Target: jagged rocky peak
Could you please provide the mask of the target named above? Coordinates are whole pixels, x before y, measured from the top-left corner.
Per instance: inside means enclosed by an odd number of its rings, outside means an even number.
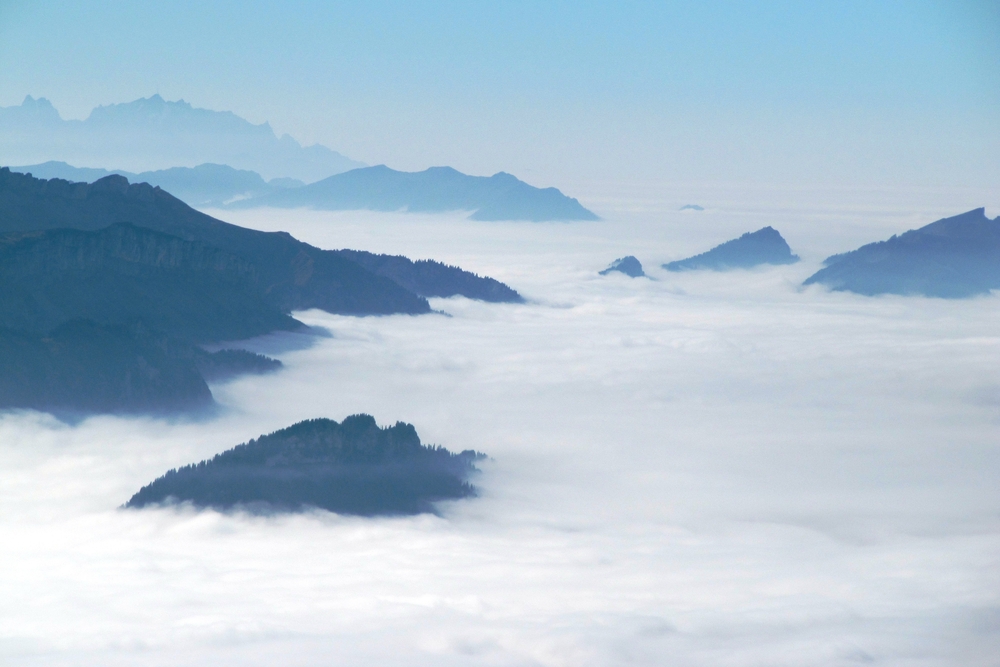
[[[753,232],[748,232],[737,238],[719,245],[704,253],[685,259],[664,264],[663,268],[672,271],[678,271],[704,269],[713,270],[725,270],[743,268],[750,268],[761,265],[776,265],[791,264],[799,261],[799,257],[791,252],[790,247],[778,231],[769,226]]]
[[[476,496],[476,489],[467,480],[477,470],[474,464],[485,456],[470,450],[455,454],[441,447],[423,445],[413,425],[401,422],[381,429],[371,415],[361,414],[348,417],[340,423],[329,419],[307,420],[220,453],[212,459],[171,471],[138,491],[123,507],[132,508],[179,503],[220,510],[242,509],[259,512],[294,512],[317,508],[339,513],[369,516],[412,514],[435,512],[435,502]]]
[[[599,272],[602,275],[607,275],[613,272],[619,272],[634,278],[646,276],[643,270],[642,265],[636,257],[630,255],[615,260],[609,267]]]

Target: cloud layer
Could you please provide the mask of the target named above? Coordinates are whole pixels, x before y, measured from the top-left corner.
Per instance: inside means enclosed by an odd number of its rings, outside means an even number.
[[[253,211],[225,217],[239,224],[285,230],[322,247],[354,247],[440,259],[503,280],[533,301],[527,305],[490,305],[456,298],[432,303],[450,316],[347,318],[311,311],[296,316],[333,334],[305,345],[294,334],[259,340],[256,349],[282,357],[286,371],[212,387],[226,411],[208,423],[95,417],[73,427],[33,412],[0,416],[0,662],[12,665],[715,665],[988,664],[1000,651],[1000,525],[998,425],[1000,421],[1000,315],[993,297],[963,301],[860,297],[797,287],[824,256],[937,218],[951,195],[906,209],[882,192],[846,207],[805,197],[741,207],[704,201],[704,214],[633,202],[606,207],[608,221],[582,224],[477,223],[455,216]],[[479,499],[444,505],[441,517],[365,520],[324,514],[268,518],[180,510],[116,511],[138,487],[165,471],[306,418],[368,411],[382,423],[412,421],[425,442],[488,452]],[[759,227],[776,226],[805,261],[798,265],[742,272],[669,274],[654,267]],[[596,273],[623,253],[638,255],[655,281]]]

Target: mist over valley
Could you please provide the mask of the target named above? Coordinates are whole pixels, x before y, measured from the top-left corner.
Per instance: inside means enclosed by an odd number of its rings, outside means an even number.
[[[439,3],[83,2],[0,3],[0,666],[7,667],[762,667],[996,667],[1000,648],[1000,160],[1000,15],[987,3]]]

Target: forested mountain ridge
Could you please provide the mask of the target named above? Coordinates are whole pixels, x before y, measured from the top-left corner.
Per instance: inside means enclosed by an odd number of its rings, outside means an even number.
[[[123,507],[138,508],[156,504],[189,502],[198,507],[273,512],[319,508],[340,513],[370,516],[434,512],[433,502],[475,496],[477,491],[466,479],[476,471],[474,463],[485,456],[469,449],[456,455],[440,447],[424,446],[412,425],[398,422],[393,427],[379,428],[372,416],[362,414],[348,417],[341,423],[327,419],[308,420],[248,442],[199,463],[172,470],[138,491]]]

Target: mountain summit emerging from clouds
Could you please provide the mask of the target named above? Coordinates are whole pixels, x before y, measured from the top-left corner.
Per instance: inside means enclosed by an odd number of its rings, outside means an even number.
[[[182,100],[169,101],[156,95],[131,102],[96,107],[85,120],[65,120],[47,99],[27,97],[20,106],[0,107],[0,153],[8,164],[32,164],[55,160],[87,165],[114,165],[133,172],[214,162],[257,172],[265,178],[290,177],[311,182],[364,165],[321,145],[303,146],[287,134],[279,138],[267,122],[256,125],[231,112],[197,108]]]

